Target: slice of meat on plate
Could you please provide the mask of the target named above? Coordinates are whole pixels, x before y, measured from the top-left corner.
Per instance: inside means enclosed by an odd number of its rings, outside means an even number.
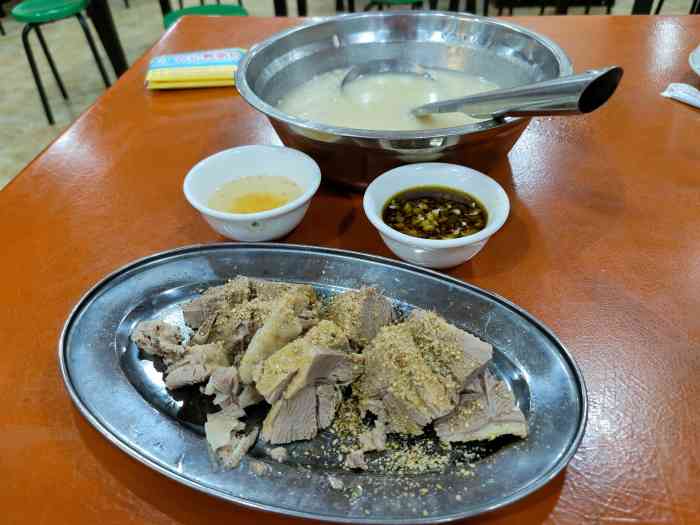
[[[202,388],[202,394],[215,396],[213,402],[215,404],[222,407],[233,404],[238,404],[238,397],[240,390],[240,381],[237,368],[232,366],[230,367],[220,367],[215,369],[211,374],[205,387]]]
[[[206,320],[219,310],[230,307],[248,300],[250,296],[250,288],[249,279],[243,276],[239,276],[222,285],[211,287],[203,292],[202,295],[185,304],[182,306],[183,316],[187,324],[195,330]]]
[[[273,310],[274,302],[253,299],[230,308],[221,310],[216,314],[212,325],[206,336],[207,343],[218,342],[222,344],[226,352],[230,355],[233,362],[237,363],[243,354],[256,331],[262,326]]]
[[[319,429],[323,429],[328,428],[332,423],[339,405],[342,400],[342,394],[340,390],[337,386],[329,384],[321,384],[316,387],[318,413],[317,417]]]
[[[220,343],[214,343],[203,345],[195,345],[187,348],[182,358],[170,365],[166,371],[165,384],[170,389],[176,389],[186,385],[198,384],[207,381],[214,370],[220,367],[228,367],[230,363],[227,356]]]
[[[304,328],[298,316],[297,310],[303,310],[308,304],[308,298],[303,294],[288,293],[278,300],[262,326],[252,338],[241,360],[240,371],[241,378],[244,383],[252,383],[254,379],[254,373],[257,367],[266,359],[282,348],[288,343],[300,336]]]
[[[147,354],[154,356],[161,357],[166,364],[170,363],[182,357],[185,352],[185,349],[182,344],[182,338],[178,327],[162,321],[154,320],[140,321],[132,331],[131,338],[138,348]]]
[[[314,356],[311,348],[315,347],[324,348],[331,352],[335,351],[336,358],[340,357],[336,354],[345,354],[349,349],[349,342],[338,326],[329,321],[323,321],[309,330],[304,336],[293,341],[264,361],[256,376],[256,387],[269,403],[273,403],[282,396],[296,374],[305,367],[309,367]],[[353,374],[360,372],[353,370]],[[295,388],[296,393],[300,388]]]
[[[463,442],[483,440],[491,440],[503,435],[512,435],[525,438],[528,433],[527,422],[512,393],[504,381],[497,381],[488,370],[476,380],[480,383],[471,387],[471,392],[462,394],[459,406],[454,412],[436,422],[435,429],[438,436],[441,440],[449,442]]]
[[[359,290],[345,292],[334,297],[328,306],[326,314],[327,318],[335,322],[347,335],[352,342],[361,347],[367,345],[378,333],[381,328],[391,323],[393,319],[393,308],[391,302],[374,288],[364,287]]]
[[[344,465],[348,468],[352,469],[367,470],[368,466],[362,450],[353,450],[346,455]]]
[[[290,399],[280,399],[273,404],[263,423],[262,436],[266,441],[274,445],[283,444],[301,440],[312,439],[318,433],[317,410],[317,396],[315,387],[307,387]]]
[[[293,292],[307,296],[308,302],[314,302],[318,299],[312,286],[304,284],[288,283],[256,278],[251,278],[250,283],[252,292],[256,298],[264,300],[276,300],[289,292]]]
[[[383,405],[389,431],[412,435],[419,435],[423,433],[423,427],[435,419],[451,412],[456,405],[458,385],[445,376],[450,372],[439,373],[429,363],[429,354],[424,354],[413,340],[410,328],[405,323],[382,328],[379,334],[365,350],[363,354],[365,358],[365,372],[359,380],[352,385],[362,407]]]
[[[248,432],[244,432],[245,424],[239,419],[245,416],[245,412],[235,404],[226,406],[219,412],[208,414],[205,426],[205,433],[208,445],[212,455],[219,465],[226,469],[236,468],[249,449],[255,444],[259,431],[259,427],[254,428]]]
[[[435,313],[424,310],[417,309],[412,312],[407,321],[407,325],[417,346],[425,355],[430,366],[443,376],[445,380],[450,382],[450,389],[456,392],[460,391],[470,382],[481,373],[492,357],[492,346],[469,333],[454,326]]]

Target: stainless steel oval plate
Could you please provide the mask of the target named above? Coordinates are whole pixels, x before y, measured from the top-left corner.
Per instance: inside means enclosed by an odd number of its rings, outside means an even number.
[[[543,486],[565,467],[580,443],[586,423],[586,393],[581,373],[570,355],[552,333],[529,314],[500,297],[441,274],[375,256],[313,247],[267,244],[220,244],[184,248],[141,259],[111,274],[86,294],[67,320],[59,345],[60,365],[68,391],[84,416],[107,438],[131,456],[171,478],[203,492],[247,506],[295,516],[345,522],[395,523],[436,523],[472,516],[510,504]],[[360,473],[344,471],[331,461],[310,460],[304,451],[319,445],[324,435],[311,442],[296,444],[291,460],[281,465],[268,459],[256,448],[236,470],[219,472],[212,466],[200,427],[202,408],[185,392],[173,398],[165,389],[153,362],[141,358],[128,337],[135,323],[143,319],[166,317],[172,323],[182,319],[179,305],[197,294],[198,290],[239,274],[314,285],[323,295],[366,285],[378,286],[402,311],[417,307],[433,309],[450,321],[495,345],[493,371],[508,383],[528,419],[530,436],[522,441],[501,442],[484,452],[468,475],[454,465],[443,472],[396,476],[370,472]],[[343,481],[344,489],[332,489],[328,479],[329,473]]]

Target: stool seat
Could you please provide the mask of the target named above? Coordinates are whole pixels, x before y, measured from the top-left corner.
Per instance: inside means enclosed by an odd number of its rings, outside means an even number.
[[[12,16],[18,21],[31,24],[38,24],[51,22],[71,17],[76,15],[86,8],[88,4],[88,0],[24,0],[14,7],[11,12]]]
[[[224,16],[248,16],[248,12],[244,7],[237,5],[218,5],[205,5],[189,7],[173,11],[165,15],[163,22],[166,29],[168,28],[180,18],[187,15]]]

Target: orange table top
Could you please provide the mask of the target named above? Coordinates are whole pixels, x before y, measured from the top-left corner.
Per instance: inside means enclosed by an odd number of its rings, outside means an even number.
[[[586,117],[535,119],[507,158],[489,174],[503,184],[513,205],[509,221],[476,258],[448,273],[511,299],[551,326],[580,363],[589,388],[590,414],[586,436],[571,465],[548,486],[515,505],[487,516],[486,523],[536,523],[691,522],[700,516],[700,419],[697,415],[700,392],[700,111],[658,95],[670,81],[700,84],[686,61],[700,34],[700,17],[566,17],[518,18],[516,21],[560,42],[579,70],[619,63],[626,71],[620,89],[606,107]],[[64,319],[83,292],[105,274],[135,258],[174,247],[221,240],[188,205],[181,192],[182,179],[193,163],[219,150],[240,144],[280,142],[265,117],[255,112],[230,88],[151,93],[142,86],[147,64],[152,55],[209,48],[247,46],[299,20],[196,17],[180,21],[102,97],[0,193],[0,228],[4,245],[0,259],[0,333],[4,342],[0,357],[0,486],[1,523],[135,524],[285,522],[285,518],[244,509],[194,492],[152,471],[114,448],[79,415],[64,389],[57,365],[56,344]],[[301,226],[284,242],[325,245],[391,256],[363,215],[361,197],[322,187]]]

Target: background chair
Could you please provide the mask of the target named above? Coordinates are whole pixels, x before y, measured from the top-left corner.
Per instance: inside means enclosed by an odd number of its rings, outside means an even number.
[[[184,8],[183,0],[178,0],[180,10]],[[204,6],[205,4],[205,0],[199,0],[200,4],[200,6]],[[242,7],[243,7],[243,3],[242,0],[238,0],[238,5]],[[216,4],[221,4],[221,0],[216,0]],[[127,1],[129,0],[124,0]]]
[[[382,11],[385,7],[389,7],[393,5],[411,5],[412,9],[417,9],[422,8],[423,4],[423,0],[373,0],[366,6],[364,10],[368,11],[375,7]]]
[[[172,11],[164,16],[164,27],[167,29],[180,18],[186,15],[196,15],[233,16],[248,16],[248,13],[242,5],[217,4],[210,5],[203,5],[184,8]]]
[[[97,50],[87,23],[81,12],[87,7],[88,0],[25,0],[13,8],[11,14],[16,20],[25,23],[22,34],[22,39],[25,51],[47,119],[50,125],[54,125],[54,120],[29,41],[29,34],[34,30],[42,48],[63,98],[67,100],[68,96],[57,69],[39,26],[46,24],[73,17],[78,19],[106,87],[110,86],[108,77]]]

